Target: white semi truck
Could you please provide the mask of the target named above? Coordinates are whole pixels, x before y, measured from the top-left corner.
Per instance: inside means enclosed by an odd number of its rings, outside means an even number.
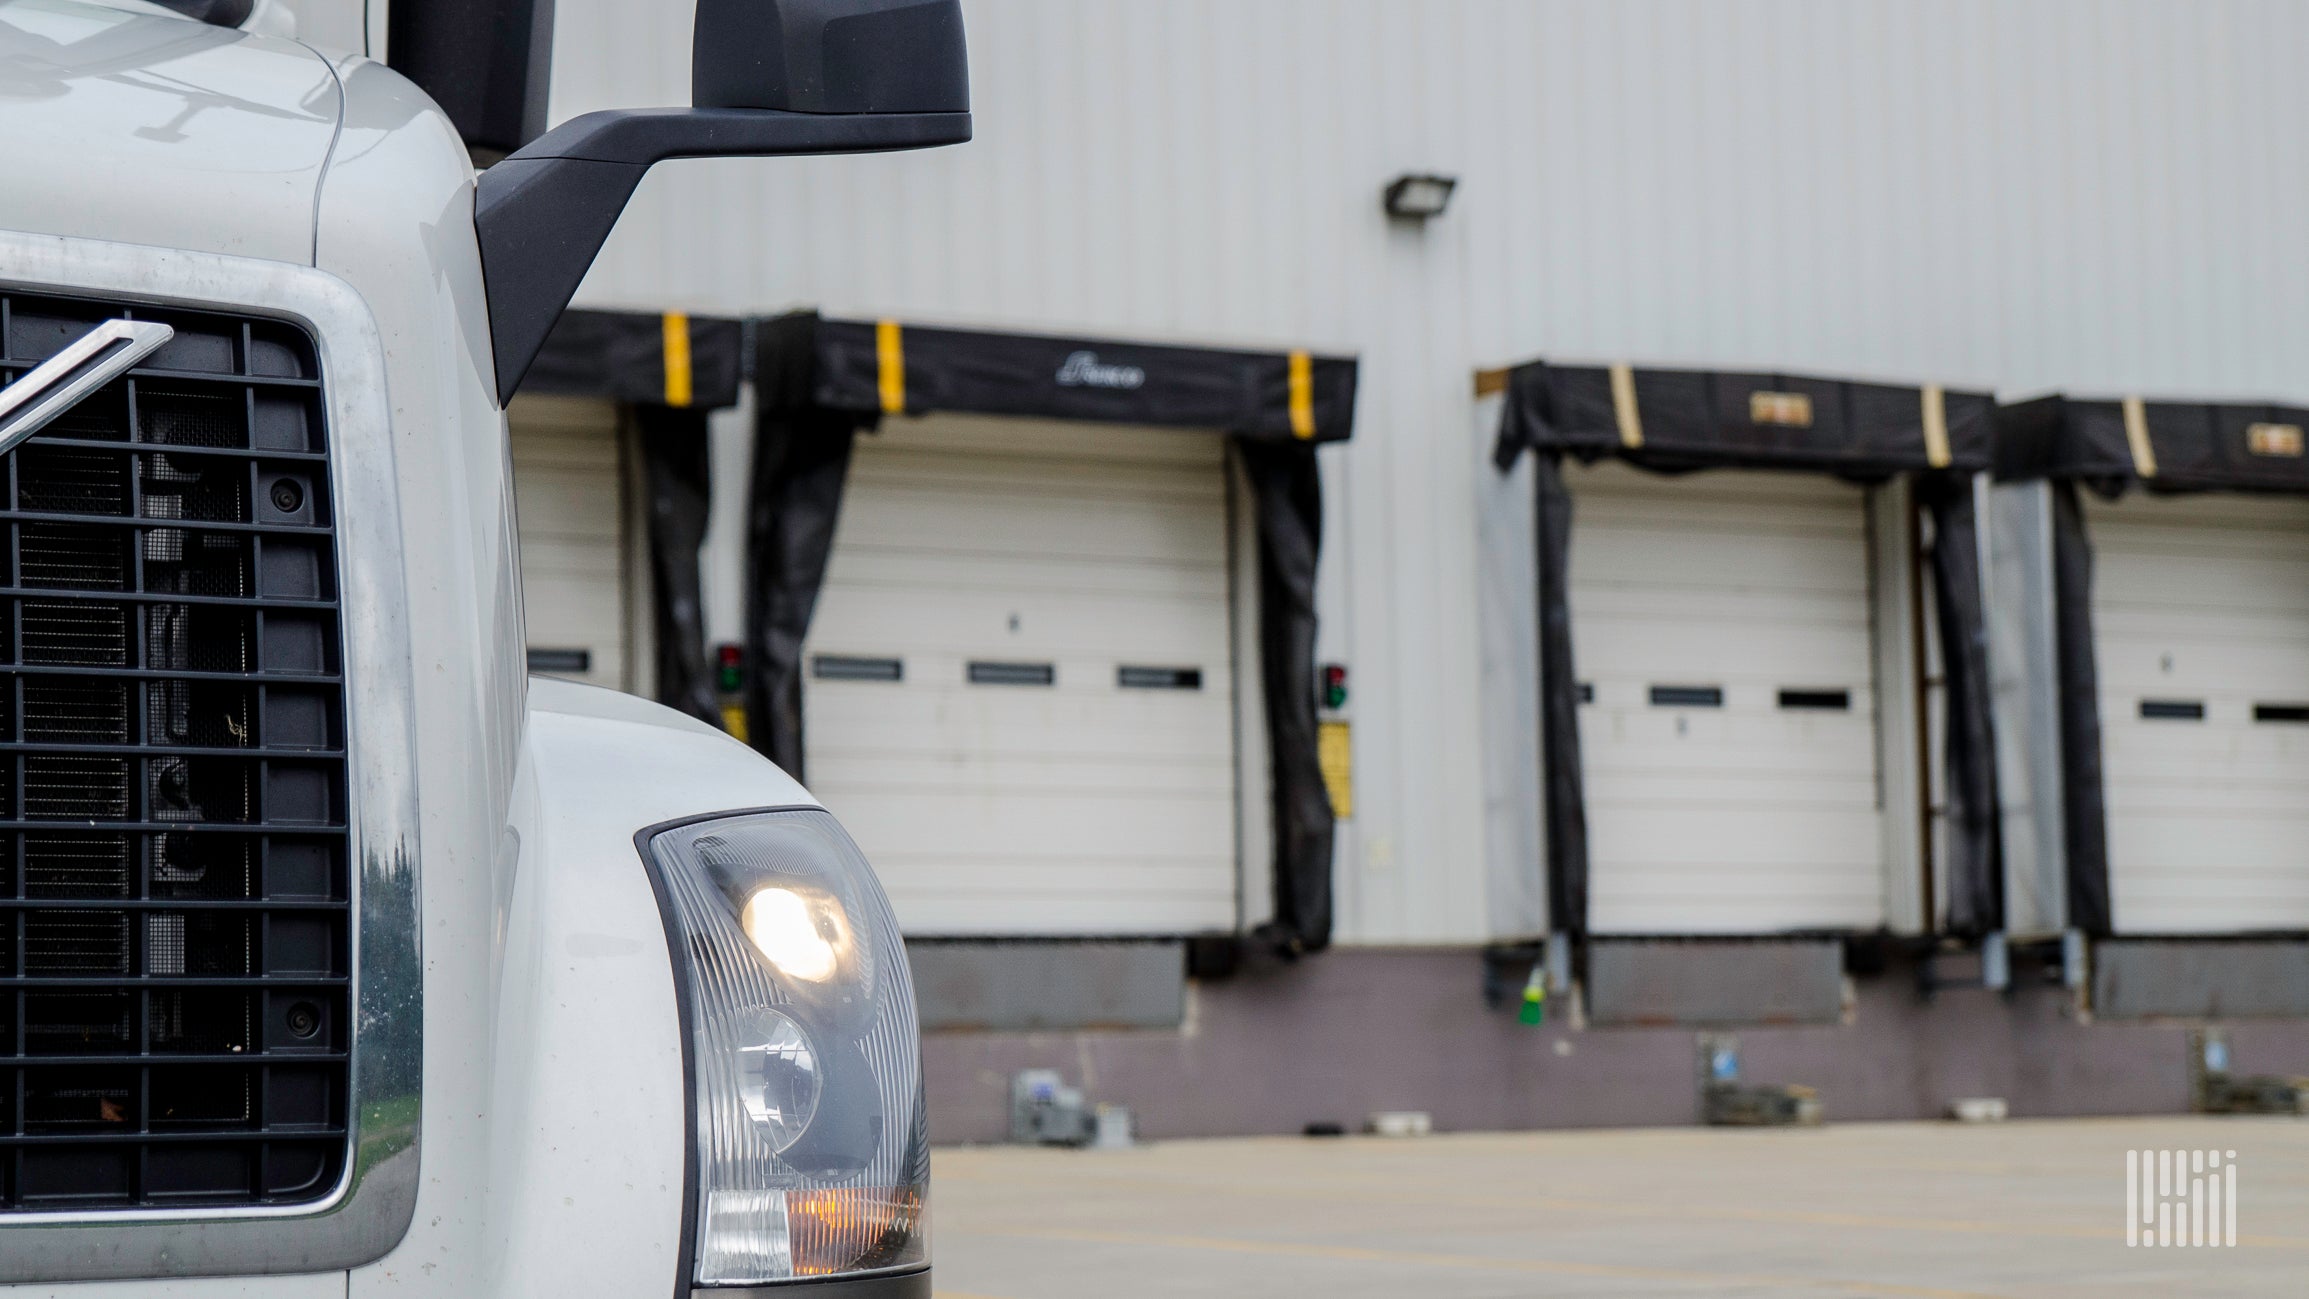
[[[527,678],[504,406],[643,172],[665,158],[915,148],[967,139],[971,122],[956,0],[702,0],[693,107],[583,116],[480,172],[438,106],[391,68],[280,36],[269,2],[204,23],[137,0],[0,0],[0,1031],[0,1292],[97,1296],[738,1296],[880,1299],[928,1295],[926,1131],[915,1012],[902,942],[868,863],[804,788],[722,733],[632,697]]]

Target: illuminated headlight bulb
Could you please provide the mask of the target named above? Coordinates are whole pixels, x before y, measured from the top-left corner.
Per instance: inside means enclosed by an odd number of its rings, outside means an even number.
[[[823,894],[805,894],[786,887],[768,886],[753,893],[742,908],[741,923],[745,933],[765,958],[784,975],[816,984],[836,975],[852,943],[848,921],[838,900]]]
[[[776,1152],[783,1153],[802,1136],[816,1112],[823,1085],[819,1062],[808,1038],[792,1020],[779,1012],[763,1009],[745,1016],[739,1041],[739,1098],[748,1118]]]

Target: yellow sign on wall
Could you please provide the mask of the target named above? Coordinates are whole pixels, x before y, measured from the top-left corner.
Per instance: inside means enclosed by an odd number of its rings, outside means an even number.
[[[1751,421],[1756,424],[1803,428],[1812,427],[1813,411],[1811,397],[1805,393],[1770,391],[1753,391],[1750,395],[1749,404]]]
[[[1353,811],[1351,725],[1345,721],[1321,721],[1318,730],[1318,755],[1319,765],[1335,815],[1341,819],[1351,818]]]
[[[2301,457],[2304,450],[2303,430],[2300,425],[2262,422],[2249,425],[2247,431],[2248,448],[2252,454],[2266,456]]]

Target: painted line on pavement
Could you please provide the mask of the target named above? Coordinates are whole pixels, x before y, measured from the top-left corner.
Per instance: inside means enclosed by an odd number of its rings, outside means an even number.
[[[1230,1238],[1105,1231],[1047,1229],[974,1232],[978,1236],[997,1235],[1026,1239],[1137,1246],[1372,1263],[1391,1263],[1420,1267],[1669,1282],[1715,1289],[1731,1284],[1824,1289],[1850,1294],[1897,1296],[1907,1299],[2007,1299],[1999,1294],[1833,1278],[1708,1272],[1549,1260],[1499,1258],[1424,1252],[1243,1240]]]

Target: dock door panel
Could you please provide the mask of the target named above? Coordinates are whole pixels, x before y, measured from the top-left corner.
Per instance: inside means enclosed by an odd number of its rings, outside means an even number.
[[[1234,677],[1225,447],[1216,433],[943,416],[885,421],[881,432],[858,437],[829,567],[804,655],[806,781],[874,860],[907,933],[920,935],[1106,935],[1187,933],[1234,927],[1237,899]]]
[[[2195,934],[2309,929],[2309,590],[2309,500],[2217,494],[2162,498],[2136,493],[2112,504],[2087,496],[2087,527],[2095,552],[2094,605],[2113,919],[2118,934]]]
[[[1771,934],[1798,929],[1875,929],[1884,917],[1867,519],[1863,489],[1820,476],[1730,470],[1661,477],[1606,463],[1565,469],[1574,504],[1570,590],[1590,839],[1590,931],[1600,935]]]

